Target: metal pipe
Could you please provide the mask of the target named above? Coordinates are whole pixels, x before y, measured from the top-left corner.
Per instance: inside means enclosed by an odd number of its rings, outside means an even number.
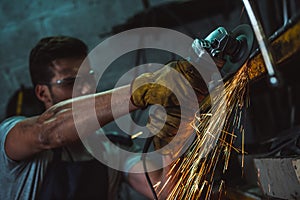
[[[253,8],[253,6],[251,5],[249,0],[243,0],[244,5],[249,17],[252,27],[257,39],[259,47],[261,51],[262,56],[265,63],[266,69],[269,76],[269,80],[272,86],[276,86],[279,84],[279,80],[274,67],[275,65],[274,59],[270,50],[268,41],[264,32],[261,24],[258,18],[257,19],[257,14]]]
[[[283,17],[284,25],[285,25],[287,24],[289,20],[291,15],[290,12],[290,4],[289,0],[283,0]]]

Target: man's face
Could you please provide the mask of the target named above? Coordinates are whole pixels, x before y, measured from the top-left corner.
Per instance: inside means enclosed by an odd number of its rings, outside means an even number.
[[[92,69],[87,65],[81,66],[82,62],[83,62],[84,58],[65,58],[61,59],[57,59],[53,61],[53,71],[55,75],[52,79],[50,85],[49,83],[49,88],[51,93],[53,105],[61,101],[72,98],[72,93],[75,97],[85,95],[95,92],[96,85]],[[74,88],[75,79],[77,83],[76,84],[76,88]],[[80,75],[78,72],[80,67]],[[75,90],[73,94],[73,89]]]

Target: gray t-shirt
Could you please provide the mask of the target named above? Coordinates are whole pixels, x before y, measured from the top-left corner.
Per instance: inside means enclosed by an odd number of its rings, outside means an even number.
[[[19,122],[27,118],[19,116],[16,117],[12,117],[5,120],[0,124],[0,172],[0,200],[29,199],[35,199],[36,195],[41,184],[49,162],[51,162],[53,154],[51,150],[44,151],[27,160],[17,162],[10,159],[6,154],[4,146],[7,135],[17,122]],[[122,172],[109,168],[108,167],[109,181],[109,192],[108,190],[109,199],[121,198],[116,196],[119,192],[120,188]],[[107,142],[104,146],[107,151],[103,152],[103,156],[110,158],[113,158],[122,160],[115,145],[110,145]],[[124,168],[130,169],[140,158],[138,157],[128,158],[128,162],[125,164]],[[126,197],[126,193],[131,194],[133,189],[129,189],[129,191],[122,191],[121,197],[125,199],[130,199],[130,197]],[[82,155],[78,156],[76,154],[77,151],[71,152],[74,160],[82,160],[78,158],[83,156]],[[91,158],[91,156],[86,152],[84,159]]]
[[[48,162],[52,157],[51,153],[49,151],[45,151],[28,160],[20,161],[17,162],[10,159],[6,154],[4,146],[7,135],[10,130],[14,127],[16,123],[26,118],[20,116],[18,117],[14,117],[7,119],[1,123],[0,128],[0,146],[1,150],[0,153],[0,186],[1,190],[0,195],[0,199],[6,200],[13,199],[34,199],[37,192],[38,187],[42,180],[47,166]]]

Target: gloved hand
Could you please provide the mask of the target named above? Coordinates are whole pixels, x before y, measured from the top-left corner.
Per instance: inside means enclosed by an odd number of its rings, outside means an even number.
[[[181,150],[184,144],[194,129],[190,124],[194,118],[194,115],[199,108],[199,104],[206,96],[208,92],[207,86],[196,68],[189,62],[184,60],[170,62],[161,69],[153,73],[149,73],[143,74],[134,80],[131,86],[132,88],[132,102],[137,106],[142,108],[151,105],[157,104],[162,105],[157,108],[152,109],[153,111],[150,115],[147,125],[147,127],[151,133],[155,135],[153,140],[155,148],[156,149],[164,148],[161,151],[162,154],[172,154],[172,156],[176,156]]]
[[[187,110],[188,108],[186,107],[181,110],[180,106],[176,106],[164,108],[160,106],[150,110],[148,122],[146,126],[151,133],[154,134],[153,143],[155,150],[157,150],[162,154],[166,155],[167,154],[173,157],[173,158],[178,157],[180,153],[185,151],[185,150],[193,139],[191,136],[193,132],[193,128],[191,124],[194,119],[195,110]]]
[[[208,89],[198,70],[189,62],[185,60],[178,60],[169,63],[161,69],[153,73],[149,73],[143,74],[133,81],[132,86],[132,101],[136,106],[141,107],[157,104],[162,105],[157,108],[152,109],[147,125],[148,130],[154,135],[153,142],[155,149],[160,151],[163,154],[170,154],[174,157],[178,155],[184,147],[184,143],[188,142],[188,139],[193,132],[193,128],[190,123],[193,122],[195,113],[199,110],[199,103],[208,95]]]
[[[159,104],[165,107],[172,106],[177,106],[185,102],[189,104],[193,102],[201,100],[208,92],[206,84],[197,69],[189,62],[185,60],[177,60],[179,61],[174,61],[167,64],[161,69],[153,73],[145,73],[141,75],[134,80],[131,85],[131,100],[134,105],[141,108],[145,108],[149,105]]]

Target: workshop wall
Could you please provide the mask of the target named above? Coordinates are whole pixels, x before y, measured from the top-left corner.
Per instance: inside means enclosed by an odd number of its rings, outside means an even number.
[[[94,48],[97,45],[104,39],[99,35],[110,32],[112,26],[123,23],[131,16],[135,13],[143,10],[143,3],[139,0],[131,0],[130,4],[125,1],[120,0],[100,1],[93,0],[83,1],[64,1],[62,0],[48,1],[39,0],[35,1],[24,0],[26,1],[8,0],[0,1],[0,67],[1,71],[0,76],[1,93],[0,100],[0,119],[4,118],[7,103],[9,99],[14,93],[18,89],[23,85],[30,88],[31,85],[28,68],[28,59],[29,51],[40,38],[51,35],[61,34],[68,35],[80,38],[86,42],[90,49]],[[164,2],[160,0],[152,0],[150,4],[155,5]]]

